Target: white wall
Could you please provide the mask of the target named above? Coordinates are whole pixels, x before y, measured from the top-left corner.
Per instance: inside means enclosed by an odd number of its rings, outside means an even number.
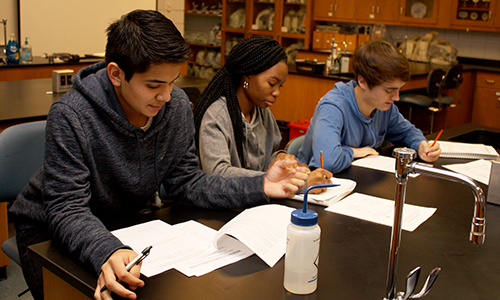
[[[118,18],[125,13],[136,8],[150,8],[155,9],[158,5],[158,10],[173,21],[182,33],[184,32],[184,0],[113,0],[114,5],[110,5],[111,1],[101,1],[97,0],[85,1],[69,1],[73,5],[67,6],[53,4],[62,0],[48,0],[41,2],[37,0],[22,0],[23,5],[33,5],[37,8],[31,12],[32,16],[27,17],[31,28],[22,29],[22,38],[18,37],[18,0],[0,0],[0,19],[7,19],[7,40],[13,32],[17,40],[23,42],[27,35],[33,48],[34,55],[43,57],[44,53],[63,52],[69,52],[82,55],[104,51],[105,41],[105,30],[109,23]],[[77,30],[94,28],[94,34],[83,34]],[[0,45],[3,45],[3,24],[0,22]],[[61,18],[65,19],[63,26],[61,30]],[[120,5],[115,5],[119,1]]]
[[[0,0],[0,19],[2,20],[7,19],[7,42],[12,34],[10,33],[15,33],[16,40],[19,40],[18,35],[18,16],[17,0]],[[0,23],[0,45],[3,45],[4,43],[3,23]]]
[[[101,53],[105,52],[106,36],[106,28],[123,15],[135,9],[156,9],[156,0],[81,0],[75,1],[53,0],[44,0],[41,4],[40,0],[21,0],[19,6],[21,44],[27,36],[33,48],[33,54],[40,57],[45,53],[65,52],[78,54],[82,56],[86,54]]]

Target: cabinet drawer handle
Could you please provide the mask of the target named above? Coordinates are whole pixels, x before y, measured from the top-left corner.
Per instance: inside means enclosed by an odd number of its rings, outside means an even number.
[[[338,10],[338,4],[335,4],[335,12],[339,11]]]
[[[403,15],[403,7],[400,7],[400,15]]]
[[[330,6],[330,10],[332,13],[333,9],[333,4],[331,4]]]
[[[486,83],[490,84],[494,84],[495,82],[495,80],[487,79],[486,78]]]
[[[380,14],[380,6],[377,6],[377,14]]]
[[[499,96],[500,98],[500,92],[495,92],[495,96]]]

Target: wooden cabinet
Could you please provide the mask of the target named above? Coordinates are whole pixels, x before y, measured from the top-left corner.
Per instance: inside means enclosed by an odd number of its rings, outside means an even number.
[[[314,20],[321,21],[344,20],[353,20],[355,16],[355,1],[349,0],[350,1],[334,0],[322,0],[320,1],[316,0],[314,3]]]
[[[438,19],[438,0],[401,0],[400,3],[399,22],[407,24],[436,24]]]
[[[387,21],[392,22],[398,20],[399,8],[399,0],[355,0],[355,20],[380,21]]]
[[[312,49],[315,51],[327,50],[331,50],[331,43],[332,39],[336,39],[335,40],[338,45],[338,47],[342,52],[346,49],[342,42],[346,43],[348,53],[349,52],[354,52],[354,51],[358,44],[358,35],[352,34],[344,34],[331,32],[313,31]]]
[[[497,31],[500,30],[500,3],[497,3],[495,6],[495,8],[493,16],[494,27],[495,27]]]
[[[490,0],[486,1],[480,0],[452,0],[452,16],[450,22],[450,26],[455,27],[475,29],[493,28],[493,14],[495,6],[495,0]]]
[[[308,49],[311,42],[311,32],[312,0],[283,0],[267,1],[251,0],[247,1],[241,0],[223,0],[222,27],[222,43],[223,47],[222,52],[222,62],[235,44],[242,39],[254,35],[262,35],[271,37],[278,41],[285,49],[293,44],[297,44],[300,49]]]
[[[500,128],[500,74],[489,72],[478,72],[477,75],[472,116],[472,123],[485,126]]]
[[[318,102],[326,93],[332,89],[334,84],[339,81],[329,78],[319,77],[304,75],[290,73],[287,78],[286,82],[280,90],[280,95],[274,105],[270,109],[277,121],[278,120],[282,120],[287,122],[291,122],[304,119],[309,119],[314,115],[314,111]]]

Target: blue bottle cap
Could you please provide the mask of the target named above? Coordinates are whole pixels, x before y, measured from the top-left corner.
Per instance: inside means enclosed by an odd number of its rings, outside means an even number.
[[[304,227],[312,226],[316,225],[318,222],[318,216],[317,212],[308,209],[305,214],[302,209],[297,209],[292,212],[291,217],[291,222],[296,225],[299,226],[306,226]]]

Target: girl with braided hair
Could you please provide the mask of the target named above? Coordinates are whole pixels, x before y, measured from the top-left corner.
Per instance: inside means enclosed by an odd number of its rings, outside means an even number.
[[[288,74],[287,57],[279,43],[271,38],[263,36],[252,36],[242,41],[232,48],[224,65],[205,88],[194,111],[195,123],[201,168],[206,172],[220,175],[224,177],[254,176],[263,174],[273,161],[295,157],[283,151],[277,151],[281,141],[281,135],[275,119],[268,107],[275,103]],[[320,168],[313,178],[309,177],[309,184],[327,183],[332,174]],[[319,188],[314,192],[322,192]]]

